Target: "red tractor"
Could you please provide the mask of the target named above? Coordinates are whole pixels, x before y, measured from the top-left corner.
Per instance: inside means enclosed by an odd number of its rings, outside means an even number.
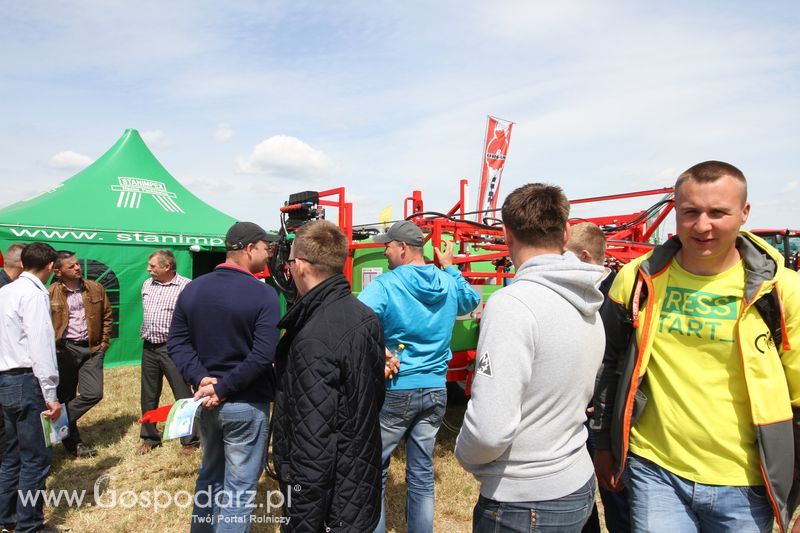
[[[771,245],[780,251],[785,260],[785,266],[793,270],[797,271],[800,266],[800,230],[782,229],[756,229],[750,231],[767,241]]]

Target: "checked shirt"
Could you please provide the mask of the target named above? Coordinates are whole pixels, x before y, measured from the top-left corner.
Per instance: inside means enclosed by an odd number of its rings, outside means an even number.
[[[167,341],[168,335],[173,313],[178,298],[184,287],[192,280],[177,274],[172,280],[164,284],[158,282],[151,278],[145,281],[142,287],[143,319],[140,337],[153,344],[159,344]]]

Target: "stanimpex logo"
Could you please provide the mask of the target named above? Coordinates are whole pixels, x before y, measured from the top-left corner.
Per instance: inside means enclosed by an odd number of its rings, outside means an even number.
[[[149,195],[166,211],[174,213],[185,213],[182,209],[174,200],[176,194],[168,191],[165,184],[161,182],[148,179],[120,176],[118,179],[119,185],[111,185],[112,191],[119,191],[119,195],[117,205],[118,208],[139,208],[143,193]]]

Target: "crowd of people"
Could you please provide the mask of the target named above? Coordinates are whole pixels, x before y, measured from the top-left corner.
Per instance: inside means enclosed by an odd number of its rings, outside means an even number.
[[[615,272],[604,266],[606,241],[601,229],[589,222],[570,226],[569,201],[558,186],[534,183],[513,190],[502,206],[503,229],[515,278],[484,302],[470,398],[454,451],[458,462],[481,483],[473,514],[473,531],[600,531],[595,495],[599,487],[607,529],[612,532],[757,531],[788,530],[800,493],[800,276],[784,267],[782,256],[762,240],[741,229],[750,214],[745,175],[731,164],[707,160],[680,174],[675,185],[676,235]],[[152,252],[143,288],[141,409],[156,409],[165,376],[176,398],[201,399],[196,432],[181,439],[182,453],[202,452],[190,527],[192,531],[248,531],[253,520],[257,487],[264,468],[278,480],[283,497],[284,531],[386,531],[384,496],[390,459],[405,441],[408,532],[434,531],[434,444],[447,407],[446,377],[454,321],[481,306],[481,299],[455,266],[452,242],[434,251],[441,268],[425,261],[423,232],[410,221],[397,222],[373,240],[383,244],[389,268],[354,296],[343,272],[348,255],[348,238],[334,224],[322,220],[306,223],[296,233],[287,262],[298,298],[282,315],[277,291],[254,275],[265,270],[272,238],[254,222],[236,222],[226,234],[227,261],[192,281],[177,274],[174,255],[164,249]],[[40,413],[55,421],[65,404],[70,428],[64,447],[75,457],[92,457],[96,451],[82,440],[76,422],[103,397],[103,360],[112,327],[111,309],[102,285],[84,278],[76,255],[36,243],[12,246],[6,254],[0,292],[0,446],[4,447],[0,477],[0,525],[22,532],[43,530],[43,508],[17,497],[18,491],[43,490],[53,457],[42,436]],[[162,436],[154,424],[142,424],[140,454],[160,446]]]

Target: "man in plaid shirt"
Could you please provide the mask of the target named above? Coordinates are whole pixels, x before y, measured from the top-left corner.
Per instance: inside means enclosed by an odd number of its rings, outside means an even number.
[[[151,278],[145,281],[142,287],[143,321],[141,331],[143,346],[141,369],[141,407],[143,413],[157,408],[165,375],[176,399],[191,398],[193,393],[175,365],[168,355],[166,344],[173,313],[178,297],[190,280],[176,273],[176,259],[170,250],[157,250],[150,255],[147,270]],[[154,448],[161,445],[161,435],[155,424],[147,423],[141,425],[140,435],[142,440],[139,450],[140,455],[148,453]],[[190,454],[199,446],[199,438],[193,434],[180,439],[183,453]]]

